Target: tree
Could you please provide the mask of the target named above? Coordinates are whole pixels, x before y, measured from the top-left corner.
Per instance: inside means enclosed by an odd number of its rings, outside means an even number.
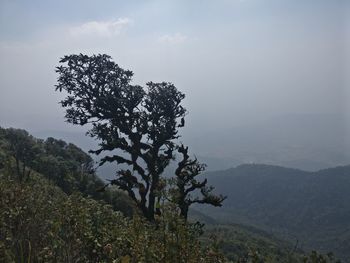
[[[173,198],[173,202],[177,203],[180,210],[180,215],[187,220],[188,212],[190,206],[195,203],[202,204],[208,204],[221,207],[223,202],[227,197],[220,195],[215,195],[211,192],[215,189],[207,186],[207,178],[200,182],[196,177],[201,174],[201,172],[205,170],[206,165],[199,163],[197,159],[190,159],[188,152],[188,147],[181,145],[176,149],[182,156],[182,160],[178,164],[175,174],[176,175],[175,180],[176,188],[172,190]],[[197,189],[201,193],[195,193]]]
[[[5,139],[7,140],[8,146],[7,146],[9,151],[14,158],[16,163],[16,170],[19,181],[22,181],[29,178],[31,171],[28,167],[28,166],[39,153],[41,149],[37,146],[36,141],[33,137],[29,135],[27,131],[19,129],[8,128],[10,129],[5,130]]]
[[[60,60],[61,65],[57,67],[56,71],[59,75],[56,90],[67,92],[67,97],[61,101],[62,107],[66,108],[66,118],[68,122],[79,125],[89,125],[89,135],[100,140],[99,149],[90,152],[97,154],[108,151],[112,153],[101,159],[100,166],[106,162],[116,162],[128,168],[117,171],[117,179],[111,181],[111,183],[126,191],[149,220],[154,220],[154,208],[161,175],[172,159],[175,148],[174,140],[178,138],[178,129],[184,126],[185,109],[181,104],[185,96],[173,84],[166,82],[157,83],[147,82],[146,88],[131,84],[133,73],[120,67],[112,61],[109,55],[97,55],[89,56],[80,54],[66,56]]]

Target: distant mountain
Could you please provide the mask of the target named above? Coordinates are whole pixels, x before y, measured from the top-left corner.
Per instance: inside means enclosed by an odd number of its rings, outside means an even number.
[[[210,172],[205,174],[211,184],[216,187],[216,192],[229,196],[220,210],[208,208],[200,211],[222,222],[235,222],[253,225],[290,240],[298,240],[302,247],[308,249],[317,249],[323,251],[332,251],[345,258],[350,257],[350,166],[339,167],[312,172],[307,172],[301,170],[268,165],[252,164],[248,165],[242,165],[224,171]]]
[[[242,163],[262,163],[296,168],[311,171],[342,165],[350,164],[350,150],[349,131],[346,126],[347,121],[344,116],[333,114],[291,114],[277,117],[246,125],[240,125],[229,128],[225,128],[219,127],[211,131],[201,130],[198,137],[199,131],[188,131],[184,138],[191,145],[194,152],[199,153],[207,158],[213,157],[227,161],[221,169],[225,169]]]

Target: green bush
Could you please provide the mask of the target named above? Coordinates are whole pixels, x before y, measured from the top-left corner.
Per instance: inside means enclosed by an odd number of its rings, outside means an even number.
[[[225,261],[221,254],[210,248],[202,249],[198,239],[198,231],[193,231],[192,227],[179,218],[172,208],[164,207],[164,212],[157,220],[155,224],[146,222],[142,217],[135,215],[133,219],[128,219],[120,213],[113,210],[110,206],[89,198],[84,197],[78,193],[70,195],[63,193],[60,189],[34,173],[32,179],[24,184],[2,175],[0,179],[0,257],[6,262],[128,262],[167,262],[171,263],[188,262],[218,263]]]

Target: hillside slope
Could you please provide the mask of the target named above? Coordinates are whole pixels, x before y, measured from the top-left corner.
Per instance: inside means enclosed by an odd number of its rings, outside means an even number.
[[[223,221],[246,223],[260,227],[270,232],[277,233],[281,237],[291,240],[298,240],[301,247],[309,249],[316,249],[324,251],[332,251],[344,258],[350,258],[350,166],[339,167],[312,172],[307,172],[295,169],[266,165],[242,165],[235,168],[223,171],[205,173],[210,180],[211,184],[215,186],[217,191],[228,196],[221,211],[206,208],[206,213]]]
[[[199,212],[191,212],[192,219],[197,219],[208,224],[203,236],[198,239],[202,229],[199,224],[185,224],[178,214],[175,207],[168,203],[162,206],[162,215],[155,224],[147,223],[135,213],[128,214],[131,207],[125,194],[112,189],[102,193],[96,190],[105,184],[93,172],[91,157],[74,145],[52,138],[45,140],[36,139],[23,130],[0,128],[0,259],[6,262],[126,262],[169,262],[205,262],[212,263],[225,262],[220,250],[231,260],[246,260],[250,258],[271,259],[267,262],[297,262],[301,259],[301,253],[291,253],[292,246],[258,229],[239,225],[217,225],[217,221]],[[115,209],[121,211],[130,217],[125,217]],[[213,241],[212,235],[218,236]]]

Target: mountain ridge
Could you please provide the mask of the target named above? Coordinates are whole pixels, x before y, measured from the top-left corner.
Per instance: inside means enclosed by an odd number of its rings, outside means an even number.
[[[217,192],[228,196],[221,210],[217,211],[211,208],[205,208],[204,212],[213,218],[214,214],[219,222],[247,223],[265,230],[275,232],[281,237],[289,239],[293,236],[301,240],[306,249],[317,249],[323,251],[327,248],[346,258],[350,257],[350,201],[349,191],[350,187],[350,165],[340,166],[320,170],[316,172],[304,171],[292,168],[257,164],[245,164],[224,171],[208,172],[203,174],[215,188]]]

